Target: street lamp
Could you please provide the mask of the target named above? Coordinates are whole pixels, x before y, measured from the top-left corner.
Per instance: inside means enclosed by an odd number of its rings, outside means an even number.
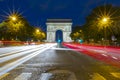
[[[36,33],[39,33],[41,31],[38,29],[36,29]]]
[[[16,21],[16,17],[14,15],[12,18],[13,21]]]
[[[10,16],[8,17],[11,23],[13,23],[13,24],[15,31],[16,33],[17,31],[17,26],[14,26],[17,21],[17,20],[19,16],[18,16],[15,14],[10,14],[12,15],[8,15]],[[16,41],[17,39],[17,32],[15,35]],[[14,24],[14,22],[15,22],[15,23]]]
[[[108,17],[103,17],[101,22],[103,26],[104,30],[104,37],[105,47],[106,45],[107,36],[106,32],[106,28],[109,24],[109,22],[110,18]]]
[[[15,21],[17,20],[17,16],[13,15],[11,15],[9,16],[10,20]]]
[[[109,18],[110,17],[103,17],[102,20],[102,24],[105,26],[108,24]]]
[[[103,22],[107,22],[107,18],[103,18]]]
[[[35,39],[40,40],[41,36],[41,30],[38,28],[36,28],[34,34]]]

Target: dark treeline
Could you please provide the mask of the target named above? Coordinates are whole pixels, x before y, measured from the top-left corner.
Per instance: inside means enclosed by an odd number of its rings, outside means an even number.
[[[14,14],[9,15],[5,20],[0,23],[0,40],[11,40],[26,41],[32,41],[30,40],[35,41],[43,41],[41,40],[45,39],[45,32],[43,32],[40,28],[36,27],[30,25],[28,21],[21,15],[17,13],[12,13]]]
[[[86,17],[86,23],[84,25],[77,27],[79,26],[73,27],[76,29],[73,29],[73,31],[70,36],[71,36],[71,37],[74,41],[78,41],[79,38],[80,40],[80,38],[84,40],[84,42],[91,43],[89,42],[99,43],[97,44],[107,43],[108,45],[111,44],[115,44],[120,43],[120,7],[111,5],[112,4],[108,4],[106,5],[102,5],[97,7],[92,10],[90,14]]]

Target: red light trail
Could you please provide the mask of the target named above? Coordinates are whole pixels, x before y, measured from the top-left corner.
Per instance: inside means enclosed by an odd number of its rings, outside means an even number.
[[[64,46],[75,50],[76,51],[78,51],[82,53],[92,57],[96,59],[104,62],[108,64],[110,64],[114,66],[116,66],[120,68],[120,49],[118,46],[117,48],[109,46],[110,47],[106,46],[108,47],[100,46],[96,46],[81,44],[67,43],[63,43]]]

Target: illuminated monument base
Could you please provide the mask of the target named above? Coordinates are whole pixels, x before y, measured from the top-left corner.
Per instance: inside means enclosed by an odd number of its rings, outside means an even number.
[[[61,30],[63,34],[63,42],[72,42],[71,37],[70,39],[70,35],[72,28],[72,20],[70,19],[47,19],[47,24],[46,22],[47,28],[47,42],[56,42],[55,39],[56,39],[55,35],[56,37],[56,32],[57,30]]]

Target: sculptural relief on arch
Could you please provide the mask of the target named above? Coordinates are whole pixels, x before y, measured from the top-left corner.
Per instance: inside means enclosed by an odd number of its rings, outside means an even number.
[[[47,42],[57,42],[55,40],[56,36],[56,32],[57,30],[61,30],[63,33],[63,42],[72,42],[71,37],[70,39],[70,34],[72,30],[72,20],[70,19],[47,19],[47,24],[46,22],[47,28]]]

